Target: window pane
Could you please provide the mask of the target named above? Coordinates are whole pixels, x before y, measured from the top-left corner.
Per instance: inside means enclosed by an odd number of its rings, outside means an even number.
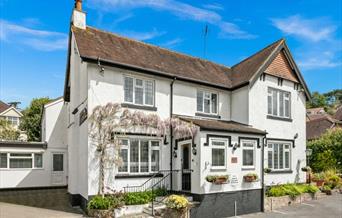
[[[211,112],[216,114],[217,112],[217,94],[212,94],[212,100],[211,98],[212,104],[212,111]]]
[[[279,107],[280,105],[279,112],[279,116],[283,117],[284,115],[284,93],[280,92],[279,95]]]
[[[139,141],[137,140],[131,140],[130,147],[130,172],[139,172]]]
[[[143,80],[139,79],[134,80],[136,81],[136,86],[142,87],[143,85]]]
[[[287,150],[285,153],[285,168],[289,168],[290,167],[289,164],[290,160],[289,162],[289,153]]]
[[[225,149],[219,149],[213,148],[212,151],[212,166],[225,166]]]
[[[151,171],[155,171],[153,172],[159,171],[159,150],[152,150],[151,155]]]
[[[286,99],[285,102],[285,117],[290,117],[290,106],[289,99]]]
[[[148,172],[149,170],[149,154],[148,152],[149,148],[149,144],[147,140],[141,140],[140,143],[140,172]]]
[[[135,102],[133,103],[138,104],[143,104],[143,88],[139,87],[135,87]]]
[[[279,144],[279,169],[283,169],[284,167],[283,165],[284,159],[283,160],[284,155],[283,157],[284,153],[283,148],[283,144]]]
[[[225,142],[223,141],[212,141],[211,144],[215,146],[225,146]]]
[[[268,151],[268,168],[272,169],[273,168],[272,163],[272,151],[270,151],[272,150]]]
[[[41,154],[34,154],[34,162],[35,166],[33,167],[38,168],[42,168],[43,164],[43,155]]]
[[[268,95],[268,114],[272,114],[272,95]]]
[[[128,172],[128,149],[121,149],[120,153],[121,161],[122,159],[122,164],[119,168],[119,172]]]
[[[244,142],[243,145],[243,147],[247,147],[252,148],[255,146],[253,145],[255,144],[251,143]]]
[[[127,102],[133,102],[133,78],[125,77],[124,80],[124,100]]]
[[[210,113],[210,99],[204,99],[204,112],[206,113]]]
[[[145,104],[149,105],[153,105],[153,82],[151,81],[145,81]]]
[[[278,162],[278,158],[279,154],[278,151],[279,153],[278,148],[278,144],[274,144],[274,156],[273,154],[274,160],[274,169],[278,169],[279,167]]]
[[[243,150],[243,166],[252,166],[254,165],[253,156],[253,152],[254,154],[253,150],[245,150],[247,149]]]
[[[32,154],[30,153],[10,153],[10,156],[13,157],[32,157]]]
[[[63,154],[53,154],[53,171],[63,171]]]
[[[273,96],[272,95],[273,105],[273,112],[272,114],[276,116],[278,115],[277,111],[278,107],[278,103],[277,92],[278,91],[272,90]]]
[[[203,92],[201,91],[197,91],[197,111],[202,112],[203,112]]]
[[[17,159],[13,158],[11,159],[10,160],[10,168],[32,168],[32,158],[24,159]]]
[[[151,146],[154,147],[159,147],[159,141],[151,141]]]
[[[7,153],[0,153],[0,168],[7,168]]]

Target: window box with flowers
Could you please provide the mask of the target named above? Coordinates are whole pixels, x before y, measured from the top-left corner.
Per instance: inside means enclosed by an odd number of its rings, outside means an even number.
[[[215,185],[226,184],[228,182],[229,176],[227,175],[208,175],[206,178],[206,180],[207,182],[217,184]]]
[[[258,177],[259,176],[255,173],[249,173],[245,175],[244,174],[244,178],[243,176],[245,182],[250,182],[248,183],[253,182],[257,181]]]

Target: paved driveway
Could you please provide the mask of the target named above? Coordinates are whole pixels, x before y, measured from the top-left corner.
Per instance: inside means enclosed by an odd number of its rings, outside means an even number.
[[[79,212],[75,210],[75,213],[60,211],[61,210],[45,209],[36,207],[32,207],[15,204],[12,204],[0,202],[0,218],[79,218],[84,216]]]
[[[261,213],[239,216],[241,218],[290,218],[288,217],[295,218],[342,218],[342,194],[335,194],[323,199],[311,201],[299,205],[295,205],[276,210],[276,211],[265,213]]]

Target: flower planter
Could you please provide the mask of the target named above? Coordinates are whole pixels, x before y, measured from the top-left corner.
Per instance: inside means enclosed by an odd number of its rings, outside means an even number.
[[[324,185],[324,180],[320,179],[322,180],[316,180],[316,185],[319,187]]]
[[[256,176],[244,176],[244,181],[247,182],[254,182],[256,180]]]
[[[223,184],[227,183],[228,178],[227,180],[227,178],[223,178],[222,176],[222,178],[218,177],[214,182],[214,184],[220,185],[218,184]]]
[[[115,217],[114,214],[114,210],[100,210],[94,209],[90,209],[88,210],[88,214],[90,217],[101,218],[110,218]]]
[[[163,217],[174,218],[186,218],[190,217],[189,214],[189,210],[187,209],[178,210],[169,208],[167,208],[164,213]]]
[[[229,175],[223,175],[219,176],[207,176],[206,179],[207,182],[212,183],[218,185],[227,183],[229,177],[227,176]]]

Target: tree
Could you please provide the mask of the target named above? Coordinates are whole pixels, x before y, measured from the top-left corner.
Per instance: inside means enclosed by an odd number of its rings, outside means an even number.
[[[310,157],[310,167],[316,172],[320,172],[328,169],[335,168],[342,170],[342,128],[336,128],[328,131],[319,138],[319,139],[309,142],[307,146],[312,149],[312,154]]]
[[[337,105],[342,103],[342,89],[337,89],[333,90],[329,92],[323,94],[326,98],[327,101],[329,105]]]
[[[11,141],[18,140],[20,133],[17,129],[16,129],[7,121],[3,119],[0,119],[0,140],[9,140]]]
[[[21,119],[20,126],[19,128],[24,131],[26,131],[28,137],[28,141],[40,141],[41,137],[41,118],[43,107],[43,105],[51,101],[49,98],[45,97],[43,98],[36,98],[32,100],[28,108],[25,109],[22,113],[23,113],[23,117]]]
[[[126,109],[122,110],[120,104],[107,103],[107,105],[95,107],[89,119],[90,123],[90,136],[91,142],[96,148],[99,159],[99,181],[98,194],[104,196],[105,192],[105,173],[104,169],[106,164],[112,164],[112,168],[116,165],[120,165],[122,161],[119,154],[121,146],[121,141],[119,136],[124,136],[126,132],[143,133],[152,135],[156,135],[160,137],[165,136],[169,133],[170,129],[172,129],[176,138],[190,137],[195,137],[198,128],[191,123],[184,122],[176,118],[162,120],[157,114],[146,114],[140,111],[131,112],[130,110]]]
[[[308,102],[307,104],[307,108],[325,107],[327,106],[327,100],[325,96],[317,92],[313,92],[311,98],[312,96],[311,102]]]

